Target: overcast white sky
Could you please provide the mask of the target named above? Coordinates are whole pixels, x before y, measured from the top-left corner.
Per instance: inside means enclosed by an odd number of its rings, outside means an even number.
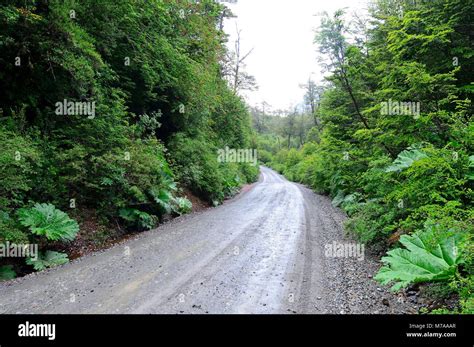
[[[367,0],[238,0],[235,4],[226,2],[226,4],[238,18],[226,20],[225,31],[230,35],[229,46],[233,48],[236,31],[236,22],[241,32],[241,38],[242,54],[253,48],[254,50],[246,61],[247,66],[246,71],[256,77],[260,90],[244,94],[249,104],[254,106],[264,101],[268,102],[274,109],[285,109],[302,102],[304,91],[300,88],[300,84],[305,83],[313,72],[312,79],[316,81],[321,80],[321,69],[317,62],[317,52],[316,47],[313,43],[315,30],[318,26],[320,18],[316,14],[326,11],[330,13],[339,8],[346,8],[349,13],[367,7]]]

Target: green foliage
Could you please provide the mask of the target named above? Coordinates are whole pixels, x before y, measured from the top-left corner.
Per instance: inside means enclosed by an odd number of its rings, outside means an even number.
[[[466,178],[470,180],[474,180],[474,155],[471,155],[469,158],[469,171],[466,175]]]
[[[10,217],[9,213],[0,210],[0,242],[4,242],[9,241],[12,243],[17,243],[19,244],[28,242],[28,237],[27,233],[23,230],[19,224],[15,219]]]
[[[47,268],[56,267],[54,266],[62,265],[69,262],[67,254],[59,252],[51,251],[44,252],[39,252],[37,259],[32,258],[30,257],[26,259],[26,264],[33,266],[34,270],[41,271]]]
[[[383,257],[382,260],[385,264],[374,278],[384,284],[395,282],[391,289],[395,291],[414,283],[434,281],[448,281],[454,277],[457,267],[463,262],[462,255],[459,250],[459,243],[454,235],[442,239],[438,239],[431,230],[422,233],[414,234],[410,236],[402,235],[399,242],[406,248],[399,248],[389,251],[387,257]]]
[[[307,142],[303,145],[290,141],[282,146],[282,133],[291,133],[290,122],[280,122],[287,129],[280,131],[267,119],[258,141],[259,149],[267,151],[265,162],[294,181],[302,182],[318,192],[330,195],[334,205],[342,208],[349,216],[345,226],[363,242],[386,250],[401,236],[407,247],[389,251],[388,264],[381,273],[386,282],[393,280],[400,286],[415,282],[443,279],[442,285],[453,287],[464,310],[468,310],[473,294],[472,284],[474,219],[473,215],[474,139],[472,91],[469,87],[473,78],[471,67],[474,59],[468,37],[472,10],[470,4],[457,0],[434,2],[399,0],[377,0],[370,11],[369,26],[353,26],[346,21],[343,9],[323,16],[316,38],[327,75],[319,105],[313,112],[315,119],[314,126],[307,131]],[[453,264],[443,258],[437,259],[437,251],[432,249],[411,249],[416,237],[423,241],[430,236],[430,229],[425,228],[426,221],[433,221],[442,230],[451,231],[437,238],[438,247],[449,248],[451,240],[456,240],[464,262]],[[412,104],[408,112],[401,112],[400,102]],[[389,110],[389,105],[399,105]]]
[[[62,241],[72,241],[75,237],[79,229],[77,222],[72,219],[65,213],[60,210],[56,209],[54,205],[45,203],[41,204],[37,203],[31,208],[22,208],[17,212],[20,223],[24,226],[29,228],[30,232],[36,235],[46,237],[46,239],[53,241],[61,240]]]
[[[143,211],[133,208],[122,208],[119,212],[120,217],[126,221],[128,225],[134,228],[138,228],[142,230],[148,230],[153,228],[157,226],[158,222],[158,218]]]
[[[221,201],[224,197],[223,189],[224,189],[222,176],[217,159],[217,148],[209,146],[207,142],[202,139],[193,139],[187,138],[182,134],[177,134],[170,142],[169,149],[173,158],[175,171],[178,173],[178,180],[187,186],[191,188],[194,193],[204,198],[208,198],[211,201],[216,200]]]
[[[346,224],[347,229],[355,234],[361,242],[372,244],[384,242],[392,233],[396,231],[396,227],[395,222],[398,216],[399,211],[395,208],[390,208],[386,205],[377,200],[371,200],[373,201],[364,202],[354,205],[345,207],[346,211],[350,211],[350,217]]]
[[[258,179],[260,172],[259,168],[256,164],[255,166],[251,164],[246,163],[242,163],[240,164],[239,165],[239,169],[243,177],[242,181],[246,183],[250,183],[254,182]],[[260,156],[260,152],[258,152],[258,156]]]
[[[179,215],[185,214],[191,212],[192,208],[192,203],[187,198],[177,197],[179,198],[174,198],[172,202],[172,208],[173,212]]]
[[[28,137],[24,137],[7,130],[7,129],[0,125],[0,142],[2,146],[0,153],[0,187],[0,208],[15,207],[22,203],[27,195],[34,187],[34,176],[41,161],[41,156],[33,141]]]
[[[12,279],[16,277],[16,274],[14,270],[12,265],[3,265],[5,266],[0,266],[0,281],[8,280]]]
[[[169,144],[169,149],[172,157],[173,169],[177,172],[178,180],[188,187],[197,195],[211,202],[220,203],[225,197],[233,195],[241,185],[256,180],[259,169],[247,163],[236,163],[218,162],[218,147],[207,142],[201,137],[195,139],[187,138],[181,133],[174,135]]]
[[[260,149],[258,153],[259,153],[259,161],[264,164],[268,165],[273,159],[272,153],[263,149]]]
[[[395,160],[391,166],[387,167],[386,172],[398,172],[403,170],[411,166],[415,162],[419,160],[428,157],[424,153],[419,150],[415,149],[409,149],[401,152]]]
[[[216,150],[227,145],[237,148],[251,147],[252,133],[249,113],[244,101],[229,88],[222,73],[222,59],[226,54],[226,37],[218,25],[221,18],[229,14],[224,6],[214,1],[186,2],[83,0],[79,6],[72,1],[13,0],[0,6],[0,90],[0,138],[0,241],[20,242],[43,235],[45,239],[40,242],[72,240],[77,232],[77,224],[63,213],[73,198],[78,209],[93,210],[113,228],[121,221],[130,229],[152,229],[166,213],[182,214],[190,210],[190,202],[178,196],[179,187],[188,187],[209,201],[219,202],[237,191],[242,184],[256,179],[258,170],[248,165],[218,164]],[[57,103],[62,101],[95,103],[95,115],[57,113]],[[38,204],[31,208],[31,201],[47,201],[52,204]],[[182,10],[187,14],[183,19],[179,15]],[[71,10],[75,10],[75,18],[71,18]]]

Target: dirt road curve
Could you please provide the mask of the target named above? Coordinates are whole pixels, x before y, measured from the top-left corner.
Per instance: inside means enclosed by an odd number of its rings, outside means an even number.
[[[262,168],[261,180],[249,190],[219,207],[179,218],[152,231],[144,233],[133,239],[102,252],[87,256],[64,266],[16,280],[0,284],[0,313],[399,313],[403,306],[397,298],[376,284],[370,277],[379,265],[366,254],[365,260],[329,258],[324,255],[324,245],[334,241],[345,242],[342,229],[343,214],[332,206],[327,198],[315,194],[308,189],[290,182],[267,168]]]

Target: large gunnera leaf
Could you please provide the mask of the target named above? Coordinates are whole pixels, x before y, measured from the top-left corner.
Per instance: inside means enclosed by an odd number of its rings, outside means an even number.
[[[384,172],[398,172],[403,170],[409,167],[416,161],[427,157],[427,155],[421,151],[417,149],[409,149],[405,150],[398,154],[397,158],[394,160],[393,164],[386,168]]]
[[[423,282],[448,280],[454,276],[457,267],[461,261],[455,236],[451,236],[433,245],[429,242],[430,233],[429,235],[421,233],[409,236],[405,235],[401,236],[400,241],[405,248],[398,248],[387,252],[388,256],[382,258],[382,261],[385,265],[379,271],[375,277],[375,279],[383,284],[394,283],[392,290],[396,291],[411,284]]]
[[[64,264],[69,261],[67,254],[53,251],[47,251],[44,253],[40,253],[37,258],[38,259],[28,258],[26,259],[26,263],[33,266],[36,271],[40,271],[48,268]]]
[[[29,228],[32,233],[37,235],[44,236],[48,239],[53,241],[62,240],[73,240],[79,230],[79,227],[76,221],[72,219],[65,213],[58,209],[56,209],[54,205],[44,203],[42,204],[37,204],[32,208],[23,208],[18,211],[18,216],[21,224]]]

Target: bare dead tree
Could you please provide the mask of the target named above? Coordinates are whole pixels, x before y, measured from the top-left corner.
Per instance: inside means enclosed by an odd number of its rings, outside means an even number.
[[[255,90],[258,88],[254,76],[249,75],[244,69],[246,68],[245,61],[253,51],[253,48],[246,53],[242,53],[241,48],[241,31],[236,26],[237,34],[233,51],[228,51],[226,57],[226,63],[225,61],[226,68],[223,69],[225,76],[228,80],[234,93],[238,94],[237,93],[242,90]]]

